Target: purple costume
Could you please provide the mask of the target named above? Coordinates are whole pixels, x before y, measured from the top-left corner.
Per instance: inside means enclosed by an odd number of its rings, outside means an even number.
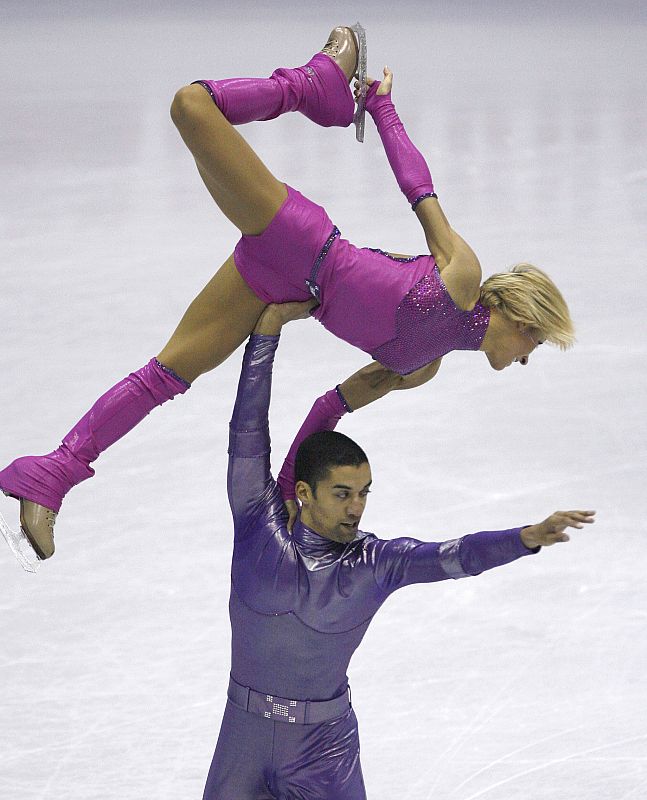
[[[350,545],[332,542],[297,521],[291,536],[286,529],[287,517],[279,488],[270,471],[270,443],[268,420],[273,360],[279,337],[253,335],[247,345],[230,430],[228,492],[234,520],[234,550],[231,574],[230,616],[232,631],[232,664],[227,706],[205,790],[204,800],[296,799],[360,800],[366,796],[360,767],[357,722],[348,698],[347,667],[377,610],[392,592],[405,585],[474,575],[531,553],[520,539],[520,529],[478,533],[442,543],[426,543],[410,538],[383,540],[361,531]]]

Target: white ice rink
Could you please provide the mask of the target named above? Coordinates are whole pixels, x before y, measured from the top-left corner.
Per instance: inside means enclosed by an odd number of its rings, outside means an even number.
[[[336,23],[361,20],[368,32],[370,74],[387,63],[395,72],[394,99],[411,136],[428,158],[446,215],[479,255],[485,275],[526,259],[546,268],[563,290],[577,324],[578,345],[566,355],[545,345],[522,367],[495,374],[481,355],[460,352],[447,357],[436,380],[419,390],[396,394],[344,420],[340,428],[366,447],[376,480],[362,527],[380,535],[442,540],[478,530],[538,522],[557,508],[596,508],[598,521],[565,544],[479,577],[401,590],[379,612],[349,672],[359,722],[365,779],[371,800],[644,800],[647,796],[647,558],[645,554],[647,229],[647,14],[637,4],[544,2],[535,11],[513,2],[393,4],[286,4],[95,2],[0,2],[0,465],[22,454],[48,452],[104,390],[159,351],[189,302],[233,248],[237,234],[208,197],[167,111],[176,88],[195,79],[268,74],[277,66],[305,63]],[[97,477],[69,493],[57,524],[57,554],[33,576],[22,571],[0,541],[0,799],[5,800],[199,800],[219,729],[229,664],[228,590],[231,529],[225,486],[227,428],[240,364],[240,351],[186,394],[156,412],[97,462]],[[317,128],[298,114],[241,129],[275,174],[325,206],[346,239],[402,253],[423,252],[423,234],[395,184],[371,120],[363,147],[349,130]],[[277,356],[271,417],[275,469],[314,398],[368,361],[311,320],[287,327]],[[1,511],[15,520],[17,503],[3,498]]]

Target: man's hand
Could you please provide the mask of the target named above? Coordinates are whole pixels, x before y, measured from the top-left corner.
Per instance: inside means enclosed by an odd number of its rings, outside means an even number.
[[[541,523],[524,528],[521,532],[521,540],[527,548],[533,549],[539,546],[550,546],[558,542],[567,542],[570,538],[565,531],[566,527],[582,528],[584,524],[590,524],[594,522],[595,511],[586,511],[572,510],[570,511],[557,511]]]
[[[288,302],[280,304],[271,304],[266,307],[259,318],[254,329],[254,333],[264,335],[276,335],[280,334],[282,328],[285,323],[293,320],[307,318],[311,310],[318,304],[314,298],[304,302]]]

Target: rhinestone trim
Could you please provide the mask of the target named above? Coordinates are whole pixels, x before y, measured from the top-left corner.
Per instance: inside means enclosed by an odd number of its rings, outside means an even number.
[[[412,203],[411,207],[414,212],[416,208],[424,199],[431,197],[438,199],[437,198],[437,194],[434,192],[428,192],[420,196]]]
[[[390,259],[390,260],[402,263],[409,263],[414,261],[424,256],[418,255],[407,257],[398,257],[391,254],[379,248],[368,248],[370,251],[378,253]]]
[[[318,256],[313,265],[310,276],[305,282],[312,296],[320,302],[321,298],[321,290],[319,286],[316,282],[317,275],[322,263],[326,256],[335,239],[340,235],[340,231],[335,225],[330,235],[324,244]]]

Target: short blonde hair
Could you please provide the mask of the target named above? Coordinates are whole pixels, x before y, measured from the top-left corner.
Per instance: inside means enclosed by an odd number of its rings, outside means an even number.
[[[552,343],[564,350],[572,346],[575,340],[573,323],[571,319],[568,307],[562,295],[550,278],[540,269],[528,263],[521,263],[514,266],[507,272],[494,274],[485,280],[481,287],[480,303],[496,310],[512,321],[519,322],[537,330],[541,339]]]

